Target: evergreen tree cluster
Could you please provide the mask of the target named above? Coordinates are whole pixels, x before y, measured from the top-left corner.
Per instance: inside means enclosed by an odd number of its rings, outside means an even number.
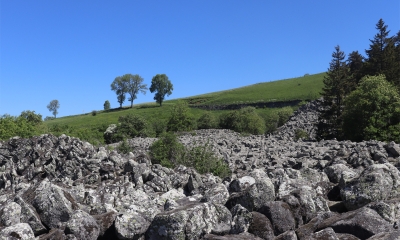
[[[323,106],[317,128],[317,134],[320,139],[348,139],[357,141],[364,140],[369,137],[381,140],[400,140],[395,138],[396,134],[382,134],[382,129],[375,129],[376,134],[359,135],[360,131],[367,131],[365,123],[371,120],[366,118],[373,115],[375,119],[379,114],[380,109],[374,108],[375,113],[365,115],[365,111],[361,111],[364,115],[354,115],[349,125],[350,117],[348,119],[350,106],[354,107],[354,102],[351,102],[349,96],[353,94],[351,99],[355,99],[353,92],[357,91],[358,96],[370,96],[359,91],[368,91],[366,85],[371,85],[371,79],[367,76],[377,76],[378,81],[387,81],[388,83],[374,84],[379,87],[391,86],[395,91],[376,91],[384,96],[385,98],[396,99],[398,97],[388,96],[384,94],[398,94],[400,87],[400,30],[395,36],[390,36],[390,31],[381,18],[376,25],[377,33],[370,41],[369,49],[365,49],[366,56],[361,55],[358,51],[354,51],[349,54],[347,60],[345,53],[337,45],[332,55],[332,59],[326,75],[324,79],[324,87],[321,94],[324,100]],[[387,129],[398,124],[400,120],[392,117],[387,124],[380,124]],[[399,107],[397,102],[390,102],[396,110]],[[347,118],[342,117],[345,111]],[[350,132],[348,125],[353,127]],[[383,112],[386,106],[381,106]],[[351,133],[357,132],[356,136]],[[359,87],[363,83],[363,88]],[[357,124],[361,122],[365,122],[362,124]],[[355,128],[359,128],[356,132]]]

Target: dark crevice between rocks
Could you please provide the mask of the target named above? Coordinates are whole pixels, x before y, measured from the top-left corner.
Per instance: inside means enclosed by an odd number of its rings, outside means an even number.
[[[112,225],[105,231],[104,235],[98,237],[97,240],[104,240],[113,239],[117,239],[117,233],[115,227],[115,220]]]

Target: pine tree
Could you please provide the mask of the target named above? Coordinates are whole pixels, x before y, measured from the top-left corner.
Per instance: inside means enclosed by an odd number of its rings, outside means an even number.
[[[367,56],[368,56],[365,67],[365,75],[377,75],[382,74],[386,76],[386,79],[394,84],[398,87],[400,87],[399,76],[400,78],[400,71],[396,63],[397,55],[396,57],[395,41],[395,37],[389,37],[390,32],[382,19],[380,19],[376,25],[378,32],[371,41],[370,48],[366,52]]]
[[[358,51],[354,51],[350,53],[347,60],[347,65],[348,65],[351,77],[351,82],[352,86],[351,87],[351,91],[354,90],[363,76],[363,72],[364,58]]]
[[[321,112],[319,122],[317,127],[318,129],[317,135],[322,139],[341,138],[341,116],[343,109],[343,101],[345,96],[352,90],[352,86],[349,83],[350,79],[349,74],[349,66],[346,64],[344,52],[340,50],[340,46],[336,46],[332,55],[332,59],[327,74],[324,78],[324,86],[321,94],[324,100],[323,101],[324,110]]]

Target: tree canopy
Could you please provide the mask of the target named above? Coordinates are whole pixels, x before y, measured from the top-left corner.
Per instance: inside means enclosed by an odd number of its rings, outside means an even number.
[[[53,114],[56,119],[56,115],[58,114],[58,109],[60,106],[59,101],[57,100],[52,100],[47,106],[48,110],[53,113]]]
[[[147,86],[147,84],[143,84],[143,80],[144,80],[140,75],[136,74],[134,75],[130,74],[126,74],[122,76],[122,80],[125,84],[127,93],[130,94],[130,98],[127,100],[131,102],[131,109],[133,106],[133,101],[137,98],[137,94],[140,92],[144,94],[146,94]]]
[[[168,96],[172,94],[173,88],[173,86],[167,75],[163,74],[158,74],[152,78],[152,80],[150,90],[151,93],[156,92],[155,97],[154,95],[154,100],[161,105],[166,95]]]
[[[120,108],[122,108],[122,105],[126,98],[125,93],[126,95],[127,89],[127,85],[126,83],[121,76],[119,76],[115,78],[111,85],[111,90],[116,92],[117,96],[118,103],[120,104]]]
[[[400,98],[399,94],[392,84],[387,81],[384,75],[380,75],[376,76],[367,76],[362,79],[356,90],[349,94],[345,101],[345,109],[343,115],[343,133],[346,139],[357,141],[368,140],[373,139],[383,141],[389,141],[394,140],[399,141],[400,131],[400,127],[399,123],[400,117]]]

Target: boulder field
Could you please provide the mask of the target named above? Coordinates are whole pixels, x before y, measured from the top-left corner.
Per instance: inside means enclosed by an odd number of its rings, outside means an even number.
[[[232,171],[232,176],[223,179],[209,174],[199,174],[194,169],[181,166],[171,169],[152,163],[147,152],[149,147],[156,139],[148,138],[136,138],[128,140],[134,151],[128,154],[120,154],[113,150],[114,145],[98,148],[76,138],[65,136],[42,135],[28,139],[15,137],[0,143],[0,239],[165,239],[283,239],[287,240],[320,239],[400,239],[400,161],[400,146],[393,142],[388,143],[375,141],[356,142],[331,140],[315,141],[295,141],[295,129],[303,129],[313,139],[315,135],[314,124],[318,118],[317,111],[320,105],[317,101],[306,104],[297,110],[287,123],[274,134],[267,136],[242,135],[229,130],[200,130],[180,135],[179,139],[186,146],[209,143],[216,155],[226,162]]]

